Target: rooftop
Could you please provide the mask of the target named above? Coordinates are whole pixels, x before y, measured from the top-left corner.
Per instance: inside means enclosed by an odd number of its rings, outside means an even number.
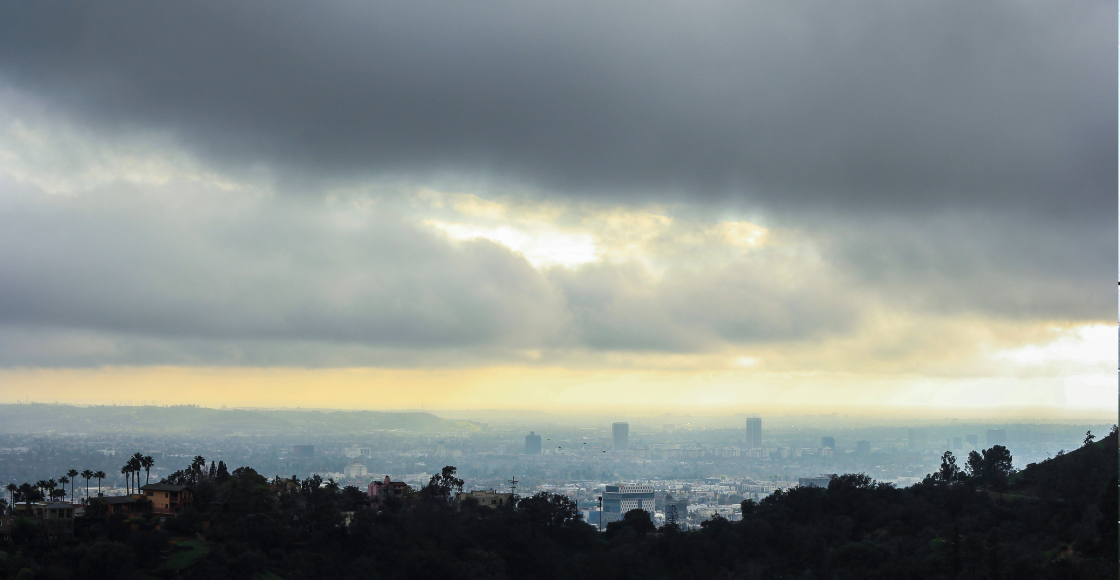
[[[140,489],[144,491],[159,491],[178,492],[191,489],[187,486],[183,485],[161,484],[148,484],[141,487]]]

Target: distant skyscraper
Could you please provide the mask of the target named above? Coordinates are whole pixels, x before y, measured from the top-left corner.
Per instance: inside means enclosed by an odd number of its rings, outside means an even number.
[[[962,441],[962,437],[954,437],[952,440],[952,450],[960,450],[963,448]]]
[[[612,435],[613,445],[612,449],[615,451],[628,451],[628,423],[624,422],[617,422],[612,424]]]
[[[979,447],[978,446],[978,435],[965,435],[965,441],[975,448]]]
[[[535,454],[540,454],[542,449],[541,440],[541,436],[532,431],[525,438],[525,453],[530,455]]]
[[[918,429],[912,428],[908,430],[908,447],[911,449],[923,449],[927,442],[927,432],[923,429]]]
[[[1003,445],[1006,440],[1006,434],[1005,430],[1000,429],[998,430],[987,430],[986,437],[986,441],[987,445]]]
[[[856,445],[856,453],[863,454],[870,453],[871,449],[871,445],[869,441],[865,440],[859,440]]]
[[[746,432],[745,447],[748,449],[758,449],[762,448],[762,422],[761,418],[746,418]]]
[[[821,448],[835,449],[835,441],[834,437],[829,436],[825,436],[821,438]]]

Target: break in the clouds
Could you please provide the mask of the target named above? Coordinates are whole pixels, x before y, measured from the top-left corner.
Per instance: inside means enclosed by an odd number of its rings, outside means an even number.
[[[459,367],[515,364],[530,367],[726,369],[765,373],[858,373],[876,382],[896,375],[1044,381],[1045,401],[1065,373],[1097,377],[1069,388],[1098,390],[1104,367],[1032,366],[1021,359],[1115,318],[1111,270],[1116,261],[1117,122],[1114,5],[1096,2],[724,3],[567,3],[11,2],[0,5],[0,365],[11,367],[137,365]]]

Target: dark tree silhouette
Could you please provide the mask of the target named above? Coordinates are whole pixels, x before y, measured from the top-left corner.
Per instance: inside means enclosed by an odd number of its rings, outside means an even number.
[[[464,483],[462,479],[456,477],[457,468],[453,466],[445,466],[440,473],[432,476],[422,492],[427,497],[441,500],[448,504],[457,496],[453,494],[461,493]]]
[[[609,539],[622,535],[627,534],[628,531],[638,536],[642,536],[656,530],[649,513],[644,510],[638,509],[634,509],[625,513],[622,520],[608,523],[606,534]]]
[[[89,495],[88,491],[89,484],[89,480],[95,476],[94,471],[87,469],[82,471],[80,475],[85,479],[85,484],[86,498],[88,499]]]
[[[945,451],[942,456],[941,468],[936,472],[926,477],[927,482],[938,483],[953,483],[962,479],[963,474],[957,465],[955,455],[950,451]]]
[[[219,485],[222,484],[229,479],[230,475],[226,465],[223,460],[218,462],[216,475],[215,477]]]
[[[71,502],[74,498],[74,486],[76,482],[76,478],[81,474],[75,469],[71,469],[66,473],[71,482]]]
[[[522,498],[517,504],[518,510],[526,514],[532,523],[552,527],[557,527],[582,520],[582,515],[578,509],[578,505],[565,495],[540,492],[530,497]]]
[[[150,476],[150,471],[154,464],[154,459],[150,456],[143,456],[140,461],[141,465],[145,471],[145,482],[146,486],[149,482]]]

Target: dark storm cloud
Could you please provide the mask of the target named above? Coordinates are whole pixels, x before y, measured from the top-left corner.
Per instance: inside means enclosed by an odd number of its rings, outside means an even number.
[[[804,226],[813,232],[827,262],[849,273],[859,286],[873,288],[881,300],[903,310],[1012,319],[1093,321],[1110,319],[1115,312],[1112,264],[1116,262],[1116,229],[1105,226],[1096,227],[1061,215],[1044,221],[1011,209],[1001,213],[936,213],[905,221],[886,214],[854,223],[802,216]]]
[[[546,360],[576,351],[711,352],[727,345],[806,340],[857,332],[867,313],[882,307],[905,313],[1030,320],[1111,321],[1117,184],[1115,3],[999,2],[710,3],[346,2],[32,2],[0,2],[0,103],[35,104],[3,115],[14,126],[30,115],[52,120],[25,131],[57,142],[39,154],[15,144],[0,185],[0,365],[171,364],[444,365],[519,361],[524,349],[542,349]],[[393,192],[446,185],[449,191],[520,192],[581,198],[591,210],[672,200],[673,219],[706,223],[759,210],[761,224],[798,240],[714,266],[671,236],[658,248],[671,264],[656,275],[634,261],[539,271],[507,248],[483,240],[455,244],[417,223],[425,215],[393,213]],[[130,160],[113,166],[113,144],[150,142],[153,156],[186,154],[198,164],[153,186],[132,181]],[[369,212],[342,211],[326,196],[256,196],[259,191],[322,192],[341,184],[367,186],[381,206]],[[229,193],[198,186],[198,172],[249,185]],[[105,148],[108,160],[84,167],[79,158]],[[48,195],[56,176],[79,194]],[[256,180],[261,173],[277,177],[275,187]]]
[[[288,180],[384,175],[421,176],[443,171],[490,176],[547,190],[581,194],[687,194],[692,199],[742,200],[763,205],[822,203],[838,209],[1018,208],[1029,213],[1097,216],[1116,204],[1116,5],[1103,2],[837,2],[729,3],[335,2],[146,2],[82,3],[14,1],[0,7],[0,72],[3,82],[51,101],[63,110],[105,129],[169,129],[197,152],[233,168],[252,162],[274,166]]]

